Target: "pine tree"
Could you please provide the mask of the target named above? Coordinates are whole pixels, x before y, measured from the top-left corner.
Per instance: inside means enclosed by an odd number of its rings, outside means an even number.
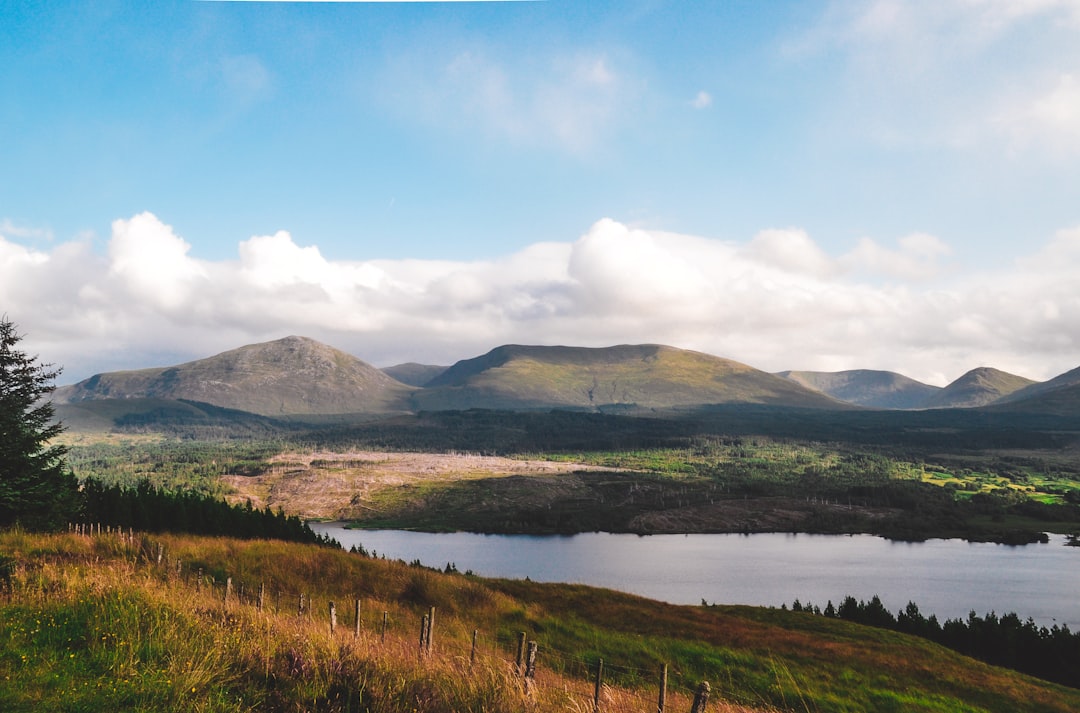
[[[16,347],[23,337],[17,333],[15,325],[4,315],[0,320],[0,527],[17,523],[32,529],[52,529],[60,527],[74,515],[78,504],[78,483],[64,461],[65,447],[50,442],[64,430],[62,426],[54,421],[54,406],[47,399],[55,387],[51,384],[61,371],[50,364],[42,364]]]

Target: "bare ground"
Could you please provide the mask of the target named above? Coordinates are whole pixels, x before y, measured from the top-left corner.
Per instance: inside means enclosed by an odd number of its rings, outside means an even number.
[[[372,498],[378,491],[411,486],[410,492],[417,494],[417,486],[432,483],[528,475],[554,475],[585,471],[618,472],[613,469],[581,464],[452,453],[444,454],[355,451],[346,453],[322,452],[280,454],[272,458],[270,471],[257,476],[224,476],[223,481],[236,491],[228,499],[235,504],[250,500],[253,506],[260,509],[268,505],[274,510],[281,508],[287,513],[307,519],[350,519],[366,509],[373,509]]]

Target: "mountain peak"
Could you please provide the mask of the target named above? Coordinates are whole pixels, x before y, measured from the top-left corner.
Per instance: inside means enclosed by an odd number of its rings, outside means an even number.
[[[277,340],[244,346],[207,358],[169,367],[99,374],[73,386],[57,390],[56,401],[69,403],[94,399],[160,398],[189,400],[266,415],[355,413],[403,409],[410,389],[372,366],[346,353],[307,337],[290,336]]]
[[[968,408],[987,405],[1035,383],[1033,380],[989,367],[979,367],[969,371],[934,395],[923,404],[924,408]]]
[[[814,390],[819,391],[842,401],[870,408],[905,409],[917,408],[940,389],[894,372],[863,369],[834,372],[802,371],[784,371],[777,375]]]
[[[596,348],[557,346],[502,345],[477,358],[460,361],[429,382],[424,390],[415,394],[414,403],[426,410],[464,409],[476,407],[499,408],[575,408],[596,409],[615,408],[656,409],[724,403],[749,403],[828,408],[841,407],[837,401],[775,376],[728,359],[662,345],[644,344]]]

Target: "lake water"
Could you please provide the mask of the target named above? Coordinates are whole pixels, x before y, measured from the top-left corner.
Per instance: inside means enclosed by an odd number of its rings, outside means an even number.
[[[1072,631],[1080,630],[1080,548],[1064,546],[1065,537],[1051,534],[1049,544],[1010,546],[954,540],[932,540],[921,543],[896,542],[869,535],[841,536],[775,533],[746,535],[730,534],[654,535],[587,533],[570,536],[487,535],[468,533],[427,533],[386,530],[347,530],[336,523],[311,524],[314,530],[331,535],[347,549],[355,543],[382,556],[443,568],[450,561],[461,571],[471,570],[481,576],[586,584],[610,588],[676,604],[715,604],[790,605],[796,599],[823,607],[829,599],[837,606],[847,594],[866,601],[876,593],[893,614],[914,600],[924,615],[936,614],[940,620],[966,617],[972,609],[978,614],[1015,612],[1023,619],[1032,618],[1041,625],[1067,624]]]

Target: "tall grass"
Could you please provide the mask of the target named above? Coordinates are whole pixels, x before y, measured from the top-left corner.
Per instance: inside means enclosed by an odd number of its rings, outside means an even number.
[[[975,663],[917,639],[792,612],[671,606],[584,587],[479,580],[302,544],[173,536],[125,538],[115,536],[35,535],[0,533],[0,585],[0,711],[316,711],[390,713],[593,711],[592,671],[601,656],[607,662],[600,709],[606,713],[656,710],[658,667],[671,664],[668,711],[688,712],[693,689],[703,677],[714,683],[710,712],[906,710],[925,711],[1063,711],[1080,709],[1080,694]],[[527,687],[514,664],[516,634],[522,631],[541,644],[537,678]],[[420,615],[436,607],[433,653],[422,654],[418,642]],[[336,603],[339,627],[331,634],[327,612],[329,601]],[[359,599],[361,620],[357,636],[354,610]],[[470,644],[477,629],[480,633],[475,659]],[[232,579],[231,596],[225,597],[225,579]],[[263,608],[257,607],[260,586],[265,593]],[[308,609],[297,611],[301,593]]]

